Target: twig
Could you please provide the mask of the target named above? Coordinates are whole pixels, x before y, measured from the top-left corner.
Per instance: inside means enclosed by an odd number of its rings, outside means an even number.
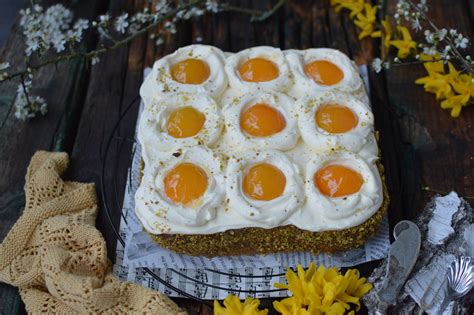
[[[463,56],[456,47],[455,43],[451,40],[451,35],[448,33],[444,39],[449,44],[456,56],[459,60],[470,73],[474,73],[474,69],[472,67],[468,61],[467,63]],[[420,14],[427,23],[431,26],[434,31],[439,32],[440,32],[440,30],[428,17],[422,10],[419,10],[417,6],[410,0],[406,0],[409,5],[418,12],[420,13]]]
[[[87,52],[74,52],[70,54],[58,56],[58,57],[44,61],[35,65],[28,64],[26,69],[10,74],[3,80],[0,83],[13,79],[19,76],[23,76],[29,72],[34,71],[51,64],[57,64],[67,60],[68,61],[76,59],[90,59],[103,53],[114,50],[130,42],[137,37],[142,35],[154,28],[158,26],[165,21],[171,19],[179,12],[194,6],[200,5],[206,2],[203,0],[197,0],[180,6],[166,15],[129,36],[121,40],[116,40],[109,38],[113,41],[113,45],[111,46]],[[221,8],[226,11],[231,11],[249,15],[251,16],[251,21],[262,21],[273,15],[287,0],[280,0],[268,11],[263,11],[238,7],[237,6],[225,5]]]
[[[31,105],[28,94],[28,91],[25,84],[24,79],[24,75],[21,75],[21,83],[25,97],[29,108],[30,106],[31,108]]]

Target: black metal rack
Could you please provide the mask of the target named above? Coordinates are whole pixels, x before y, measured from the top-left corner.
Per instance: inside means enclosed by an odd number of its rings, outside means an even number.
[[[136,96],[123,110],[106,143],[102,158],[101,185],[101,189],[103,209],[113,231],[119,242],[125,247],[125,241],[119,232],[120,228],[115,222],[117,217],[122,216],[126,224],[126,219],[123,215],[120,195],[123,188],[121,186],[124,182],[123,178],[119,178],[120,174],[120,166],[125,167],[122,163],[126,161],[129,171],[135,153],[134,138],[121,136],[121,130],[131,126],[126,126],[130,121],[133,106],[138,106],[139,96]],[[268,289],[254,290],[236,289],[229,286],[220,286],[207,283],[189,276],[175,269],[169,268],[172,274],[181,277],[198,285],[227,292],[248,294],[253,295],[260,293],[268,293],[282,291],[287,291],[284,289]],[[199,301],[204,303],[208,303],[199,297],[174,286],[161,277],[149,268],[143,268],[144,272],[148,274],[154,279],[169,289],[174,291],[184,297]],[[256,279],[282,277],[286,274],[282,273],[267,275],[251,275],[225,272],[217,270],[207,269],[202,269],[208,272],[241,279],[246,278],[251,278]],[[112,196],[106,193],[111,186],[113,187],[113,192]],[[113,146],[117,149],[114,152],[112,148]]]

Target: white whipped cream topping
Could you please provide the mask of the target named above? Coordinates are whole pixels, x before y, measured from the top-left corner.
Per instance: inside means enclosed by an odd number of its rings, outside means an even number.
[[[295,105],[299,110],[298,124],[303,140],[315,150],[324,152],[333,149],[344,149],[355,153],[359,152],[362,148],[369,140],[369,135],[373,133],[374,118],[372,113],[366,105],[354,97],[349,94],[343,93],[323,92],[321,93],[305,96],[299,99]],[[316,113],[319,108],[328,104],[335,104],[347,107],[357,116],[358,121],[356,127],[349,131],[344,133],[330,133],[319,127],[315,120]]]
[[[359,74],[359,71],[355,63],[344,54],[338,50],[327,48],[313,48],[305,50],[289,50],[285,51],[285,56],[294,78],[294,84],[288,94],[296,98],[317,92],[323,92],[330,91],[350,93],[368,105],[368,100],[363,82]],[[334,85],[323,85],[316,82],[310,77],[306,75],[304,69],[305,65],[316,60],[323,60],[328,61],[334,64],[342,70],[344,74],[344,78],[338,83]]]
[[[266,46],[260,46],[243,50],[227,57],[225,67],[229,82],[230,87],[241,94],[251,91],[268,91],[285,92],[290,88],[291,82],[290,78],[291,74],[283,52],[278,48]],[[248,82],[241,79],[239,72],[240,66],[245,62],[254,58],[262,58],[273,62],[278,67],[279,75],[276,79],[265,82]]]
[[[162,152],[174,151],[178,149],[200,145],[208,146],[214,143],[219,137],[221,133],[223,125],[223,119],[219,108],[215,101],[209,96],[205,94],[175,93],[177,94],[171,94],[145,107],[140,120],[139,126],[138,139],[143,146],[143,155],[146,156],[145,161],[149,161],[149,156],[157,156]],[[178,109],[185,107],[193,107],[205,116],[205,121],[203,127],[195,136],[183,138],[176,138],[168,134],[167,129],[168,119],[171,113]]]
[[[296,107],[293,99],[281,93],[273,92],[257,92],[248,94],[235,98],[230,102],[224,105],[222,110],[229,139],[229,143],[235,147],[235,150],[254,150],[272,149],[289,150],[295,146],[299,136],[297,121]],[[285,119],[286,125],[282,131],[267,137],[255,137],[247,134],[240,126],[240,117],[243,112],[250,107],[260,103],[264,103],[274,108],[280,112]]]
[[[267,155],[267,159],[271,158],[274,164],[282,170],[291,186],[285,187],[284,195],[271,201],[266,206],[264,201],[256,202],[248,199],[242,192],[241,175],[249,166],[265,156],[262,146],[242,149],[246,143],[231,136],[232,130],[227,126],[222,130],[216,141],[207,142],[210,150],[204,148],[184,148],[179,158],[173,156],[173,151],[180,152],[182,149],[174,148],[170,151],[158,150],[155,142],[144,140],[144,134],[151,138],[155,134],[142,116],[137,137],[142,144],[143,158],[145,162],[144,176],[136,197],[136,212],[147,231],[156,234],[168,233],[195,234],[210,234],[228,230],[250,227],[259,227],[268,228],[290,224],[307,231],[322,231],[343,229],[359,225],[371,217],[380,207],[383,197],[382,185],[376,164],[378,153],[377,143],[373,131],[373,118],[369,107],[351,100],[352,108],[359,118],[359,123],[368,119],[366,129],[357,131],[359,126],[350,132],[357,132],[357,138],[337,139],[338,149],[331,154],[332,146],[327,146],[323,149],[307,143],[300,136],[288,149],[280,148],[286,152]],[[216,202],[206,198],[205,207],[188,211],[171,203],[157,186],[162,180],[157,178],[172,166],[170,161],[190,159],[207,171],[213,169],[214,184],[206,194],[210,199],[213,194]],[[361,190],[346,200],[326,197],[313,191],[308,186],[308,180],[312,181],[315,170],[332,159],[356,170],[364,177],[364,184]],[[219,106],[230,107],[233,100],[239,98],[233,105],[250,96],[243,95],[255,90],[240,84],[230,86],[223,94],[229,97],[217,98]],[[314,81],[310,80],[307,85],[295,79],[295,84],[289,93],[293,93],[297,90],[304,91],[315,86]],[[358,98],[368,99],[362,84],[358,89],[345,91]],[[148,84],[147,80],[142,87],[144,99],[153,97],[154,91],[143,87]],[[292,100],[290,112],[295,111],[300,120],[303,113]],[[342,98],[340,89],[322,92],[321,96],[334,94]],[[362,81],[350,61],[353,73],[352,81]],[[286,112],[288,102],[279,104],[282,112]],[[363,120],[359,116],[364,110],[369,113]],[[288,87],[286,83],[279,86],[280,93]],[[248,58],[259,57],[270,58],[266,55],[255,54]],[[326,135],[320,132],[312,138],[320,138]],[[288,78],[298,76],[288,71]],[[306,192],[302,199],[299,192]],[[238,54],[228,56],[227,61]],[[230,188],[230,182],[238,183]],[[288,188],[294,194],[286,194]],[[239,112],[233,111],[234,119]],[[227,63],[226,67],[237,68]],[[334,55],[345,55],[337,51]],[[357,154],[349,152],[353,148]],[[310,93],[301,93],[300,97]],[[362,141],[362,145],[353,145]],[[250,208],[259,210],[251,212]],[[198,154],[194,149],[201,150]],[[312,90],[310,94],[318,93]],[[359,136],[365,139],[360,141]],[[280,67],[277,61],[273,61]]]
[[[225,193],[225,185],[222,162],[220,158],[207,148],[197,146],[185,150],[177,157],[169,154],[168,158],[160,161],[155,160],[145,166],[144,175],[136,194],[136,213],[140,219],[149,231],[156,231],[160,229],[166,229],[174,225],[195,227],[204,225],[211,220],[215,218],[217,209],[221,207]],[[208,187],[201,199],[189,206],[180,205],[176,204],[165,195],[164,178],[169,171],[179,164],[184,162],[192,163],[202,168],[206,173],[208,177]]]
[[[140,89],[140,94],[144,102],[146,107],[155,101],[170,93],[183,92],[187,92],[195,94],[208,94],[214,98],[218,98],[227,87],[228,83],[224,68],[225,57],[223,52],[217,48],[210,45],[192,45],[180,48],[173,53],[166,56],[160,59],[155,62],[152,71],[145,80]],[[202,60],[208,64],[210,71],[210,75],[208,79],[200,84],[186,84],[175,81],[172,77],[171,72],[171,68],[174,64],[190,58],[194,58]]]
[[[226,190],[229,201],[229,207],[235,210],[244,218],[260,223],[262,227],[271,227],[278,226],[299,208],[303,203],[305,198],[302,178],[298,166],[291,161],[284,153],[272,150],[271,151],[253,152],[249,152],[233,157],[229,160],[226,172]],[[267,201],[255,200],[247,196],[244,192],[242,186],[244,176],[252,165],[266,163],[273,165],[285,174],[286,180],[285,188],[282,195],[272,200]]]

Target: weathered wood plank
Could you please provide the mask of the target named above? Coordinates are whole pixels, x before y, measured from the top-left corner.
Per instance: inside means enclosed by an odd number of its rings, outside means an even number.
[[[421,65],[412,66],[394,67],[386,72],[387,92],[390,109],[394,111],[394,118],[399,129],[402,145],[397,148],[399,152],[401,195],[401,204],[405,218],[413,218],[422,208],[426,202],[433,194],[421,191],[422,184],[443,191],[455,190],[462,195],[474,195],[474,164],[472,152],[474,152],[474,132],[472,128],[474,121],[474,107],[464,108],[460,118],[453,119],[449,116],[449,112],[441,109],[433,94],[425,93],[422,87],[414,84],[414,80],[427,74]],[[455,28],[468,37],[472,39],[472,22],[463,1],[455,2],[444,0],[431,5],[428,14],[438,27]],[[388,7],[388,14],[393,14],[395,5]],[[414,33],[416,38],[424,35]],[[473,51],[471,46],[471,56]]]
[[[4,238],[10,228],[21,214],[24,206],[24,195],[23,188],[26,169],[31,157],[36,150],[68,150],[74,137],[77,117],[73,115],[81,111],[83,97],[81,97],[88,74],[82,61],[75,61],[62,64],[57,67],[51,66],[41,69],[35,76],[34,82],[36,87],[34,93],[45,98],[49,106],[49,114],[45,117],[36,118],[27,124],[14,119],[14,110],[9,110],[13,105],[17,82],[0,84],[0,141],[1,145],[0,156],[0,223],[0,239]],[[17,17],[10,36],[4,47],[0,60],[7,60],[11,62],[14,69],[21,66],[24,45]],[[0,308],[0,314],[17,313],[24,310],[16,289],[2,284],[0,290],[1,299]],[[76,4],[73,8],[77,16],[91,17],[101,10],[104,1],[84,1],[80,6]],[[94,44],[95,38],[88,38],[84,43],[83,49]]]
[[[68,178],[84,182],[100,183],[102,163],[108,139],[122,111],[122,104],[130,99],[124,100],[124,95],[131,87],[125,86],[125,82],[132,83],[126,79],[128,72],[134,70],[140,72],[133,63],[129,63],[129,47],[125,46],[116,50],[100,56],[100,62],[92,67],[85,101],[71,157],[71,166],[67,173]],[[106,172],[107,178],[112,178],[116,174],[123,179],[127,170],[120,163],[116,168],[114,161],[120,161],[119,142],[113,141],[108,158]],[[115,236],[105,215],[104,211],[100,211],[96,223],[105,238],[110,258],[113,258],[116,241]],[[111,1],[107,11],[114,16],[133,9],[134,1]],[[116,196],[113,183],[107,183],[105,194],[112,200]],[[119,215],[114,217],[117,224],[120,219]],[[143,41],[141,50],[143,54],[145,42]],[[133,85],[135,88],[139,85],[133,81]],[[127,98],[132,97],[128,93]]]
[[[230,37],[230,52],[236,52],[248,48],[255,46],[255,34],[253,30],[253,26],[249,23],[250,17],[246,15],[242,14],[236,14],[228,13],[229,32],[228,36]],[[229,1],[234,5],[248,8],[252,8],[252,4],[255,1],[245,0],[240,1]]]

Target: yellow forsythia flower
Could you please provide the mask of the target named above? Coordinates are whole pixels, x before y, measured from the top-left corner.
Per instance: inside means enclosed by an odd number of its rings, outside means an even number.
[[[383,36],[383,43],[386,49],[390,48],[390,43],[392,36],[392,30],[388,17],[385,17],[385,19],[381,21],[383,28],[383,32],[380,30],[374,31],[371,35],[371,37],[375,38],[379,38]]]
[[[273,305],[276,311],[284,315],[308,315],[315,314],[315,311],[313,309],[309,310],[302,306],[302,301],[298,298],[294,296],[288,298],[286,298],[281,301],[274,301]]]
[[[458,117],[460,114],[463,106],[466,106],[471,98],[474,97],[474,87],[473,78],[472,74],[463,74],[459,75],[455,78],[450,79],[450,82],[453,89],[457,94],[449,96],[443,101],[441,103],[441,108],[446,109],[451,109],[451,117]]]
[[[390,43],[392,36],[392,30],[388,17],[384,17],[386,18],[380,22],[382,23],[384,30],[384,37],[383,39],[384,45],[387,49],[390,47]]]
[[[377,7],[366,3],[364,6],[364,13],[359,13],[356,15],[356,19],[354,23],[361,31],[358,36],[359,40],[372,35],[375,30],[376,17]]]
[[[214,315],[264,315],[268,314],[268,310],[258,310],[260,303],[259,299],[255,299],[248,296],[243,303],[237,296],[230,294],[225,298],[223,302],[224,306],[221,306],[219,302],[215,300],[214,303]]]
[[[411,34],[407,28],[403,26],[397,26],[397,30],[401,33],[402,37],[402,39],[396,40],[392,40],[391,39],[390,44],[398,49],[397,57],[401,59],[406,58],[410,53],[412,49],[415,50],[416,48],[416,42],[412,40]]]
[[[331,2],[330,2],[332,6],[335,6],[335,10],[337,14],[338,13],[343,9],[348,9],[350,12],[350,18],[352,18],[363,11],[364,7],[364,0],[331,0]]]
[[[425,62],[424,66],[428,74],[427,76],[420,78],[415,81],[416,84],[423,84],[425,91],[436,95],[436,100],[443,100],[440,105],[444,109],[451,109],[450,113],[452,117],[458,117],[460,114],[463,107],[468,105],[471,98],[474,98],[474,91],[473,74],[462,74],[456,69],[452,63],[448,63],[449,72],[445,73],[445,66],[442,61],[433,61],[431,62]],[[436,56],[430,59],[422,55],[421,60],[436,60]]]
[[[372,289],[372,285],[366,282],[366,278],[360,278],[360,273],[356,270],[348,270],[343,277],[335,268],[326,269],[323,265],[318,268],[312,263],[306,272],[299,264],[296,273],[289,268],[286,274],[288,284],[274,284],[278,288],[284,288],[289,290],[292,294],[292,296],[281,301],[274,302],[275,309],[283,314],[293,315],[320,314],[343,314],[350,309],[350,304],[355,305],[359,310],[360,306],[359,299]]]

